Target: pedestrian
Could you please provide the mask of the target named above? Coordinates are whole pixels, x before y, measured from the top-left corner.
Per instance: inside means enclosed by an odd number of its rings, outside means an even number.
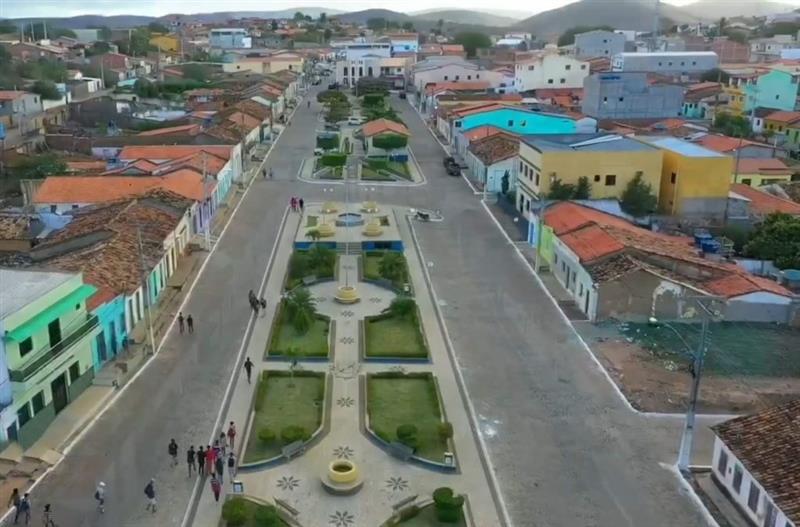
[[[154,479],[151,478],[144,490],[144,494],[146,495],[147,499],[147,505],[145,509],[155,513],[157,509],[157,504],[156,493],[154,485]]]
[[[171,466],[175,467],[178,463],[177,457],[178,455],[178,445],[173,437],[168,445],[168,455],[172,458],[171,462]]]
[[[292,196],[290,200],[290,203],[291,209],[294,213],[296,211],[297,203],[297,198],[293,196]]]
[[[266,310],[267,302],[265,298],[263,297],[261,297],[259,303],[260,303],[260,307],[264,310]]]
[[[223,477],[224,467],[225,463],[222,457],[218,457],[215,462],[215,473],[217,478],[221,481],[223,481],[224,475]]]
[[[227,462],[230,481],[232,483],[234,480],[236,473],[236,459],[234,453],[230,451]]]
[[[196,454],[193,444],[192,446],[191,444],[187,452],[187,456],[188,476],[186,477],[191,477],[193,470],[196,470],[195,462]]]
[[[44,527],[57,527],[54,521],[51,508],[51,504],[47,503],[45,506],[43,512],[43,517]]]
[[[247,380],[248,384],[252,383],[251,382],[251,375],[253,366],[253,362],[251,361],[249,357],[247,357],[245,362],[244,364],[244,368],[246,372]]]
[[[251,289],[248,294],[249,301],[251,305],[251,307],[253,302],[256,298],[256,296],[253,290]]]
[[[270,168],[269,173],[269,178],[272,179],[273,179],[273,174],[274,176],[273,170],[274,169]]]
[[[221,486],[220,482],[216,477],[212,476],[210,483],[213,494],[214,494],[215,500],[217,502],[219,501],[219,497],[221,490]]]
[[[218,442],[219,446],[218,456],[223,458],[226,456],[227,446],[227,440],[225,432],[221,430]]]
[[[304,200],[303,198],[299,198],[298,202],[299,206],[300,212],[303,212],[304,206]]]
[[[215,458],[215,450],[208,444],[206,452],[206,472],[210,475],[213,470],[214,466]]]
[[[202,476],[204,473],[204,467],[206,460],[206,453],[201,444],[198,448],[196,455],[198,466],[198,475]]]
[[[186,319],[188,330],[189,333],[192,334],[194,329],[193,326],[193,318],[191,314],[189,314]]]
[[[18,488],[14,488],[8,502],[8,507],[14,506],[16,516],[15,516],[14,524],[17,522],[17,518],[19,514],[19,505],[21,500]]]
[[[95,492],[94,497],[97,502],[97,509],[100,513],[104,513],[105,509],[104,509],[106,486],[104,482],[100,481],[97,486]]]
[[[235,425],[233,421],[231,421],[228,428],[227,433],[227,437],[229,442],[229,446],[232,452],[234,449],[234,442],[236,434],[236,429]]]
[[[266,179],[268,175],[268,172],[265,166],[262,170],[263,178]]]
[[[307,108],[310,108],[311,101],[309,99],[307,102]]]
[[[254,299],[252,306],[253,309],[256,316],[259,314],[260,304],[258,300],[256,299]]]
[[[184,317],[182,313],[183,312],[179,312],[178,321],[180,334],[184,334]]]
[[[30,523],[31,511],[31,505],[29,493],[25,493],[20,501],[19,507],[15,516],[15,525],[17,522],[17,520],[20,514],[24,517],[25,525],[27,525]]]

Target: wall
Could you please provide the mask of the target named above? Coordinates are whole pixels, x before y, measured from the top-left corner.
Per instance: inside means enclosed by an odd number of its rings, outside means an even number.
[[[125,299],[124,295],[120,295],[98,307],[92,312],[98,316],[100,325],[102,329],[102,333],[95,338],[92,344],[93,363],[95,371],[99,371],[100,367],[108,360],[112,358],[123,349],[124,342],[127,338],[127,332],[125,320]],[[106,359],[101,359],[98,339],[102,339],[106,352]]]
[[[598,305],[597,319],[618,318],[628,320],[644,321],[653,316],[659,319],[668,320],[679,319],[683,311],[684,302],[678,299],[686,294],[693,294],[693,291],[687,291],[680,285],[648,272],[640,270],[625,275],[615,280],[600,283],[598,287],[599,300]]]
[[[759,76],[755,84],[749,84],[745,86],[745,94],[744,109],[747,113],[754,107],[763,107],[789,111],[794,111],[798,92],[798,79],[787,72],[774,70],[766,74]]]
[[[564,244],[556,237],[553,244],[554,256],[551,268],[552,273],[572,297],[580,311],[584,313],[590,320],[595,321],[598,296],[595,292],[593,279],[581,264],[578,257]]]
[[[454,127],[466,130],[485,125],[489,125],[518,134],[555,134],[576,133],[576,124],[574,119],[509,108],[495,110],[483,112],[466,116],[454,122]],[[461,125],[457,126],[460,121]]]
[[[463,64],[449,64],[436,68],[413,72],[412,77],[415,88],[419,92],[424,92],[426,85],[432,83],[452,82],[461,81],[472,81],[489,80],[480,76],[486,70],[479,70],[478,67],[469,63]]]
[[[776,175],[766,174],[739,173],[738,175],[734,174],[731,174],[731,182],[734,183],[736,182],[746,184],[752,187],[757,187],[769,184],[781,182],[790,182],[793,174]]]
[[[624,35],[606,31],[592,31],[585,33],[579,34],[575,36],[575,54],[577,58],[581,59],[597,57],[605,57],[610,58],[619,53],[623,52],[625,47],[625,37]]]
[[[648,54],[650,53],[618,54],[612,60],[612,71],[667,73],[676,74],[680,73],[685,74],[704,72],[715,68],[719,65],[719,60],[716,54],[706,52],[688,55],[680,53],[673,54],[665,53]]]
[[[715,436],[712,463],[712,475],[716,483],[722,488],[729,498],[753,525],[763,525],[767,502],[771,500],[765,493],[763,488],[748,471],[744,466],[719,438]],[[757,488],[759,492],[759,498],[754,512],[748,506],[748,498],[751,487]],[[783,513],[778,508],[776,526],[781,527],[793,525]],[[734,475],[737,465],[742,473],[742,479],[738,492],[734,487]],[[723,453],[728,457],[724,472],[720,472],[720,458]]]
[[[600,119],[612,118],[621,119],[656,118],[679,117],[681,112],[683,103],[683,88],[676,85],[647,85],[645,74],[601,73],[587,77],[584,84],[584,97],[582,103],[582,113]]]
[[[554,54],[547,54],[539,59],[515,65],[515,86],[520,91],[524,91],[540,89],[565,88],[582,88],[584,80],[590,73],[589,63],[577,60],[571,57]]]
[[[724,308],[724,316],[726,321],[771,322],[785,324],[791,321],[800,304],[793,304],[791,299],[786,297],[767,292],[756,292],[729,299]]]
[[[659,199],[659,210],[663,213],[690,216],[694,215],[711,216],[724,216],[730,184],[730,175],[733,169],[733,158],[727,156],[715,157],[687,157],[665,149]],[[676,174],[676,183],[672,183],[672,173]]]

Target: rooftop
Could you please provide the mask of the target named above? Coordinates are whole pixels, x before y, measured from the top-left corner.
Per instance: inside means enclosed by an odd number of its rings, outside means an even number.
[[[140,159],[159,160],[176,159],[194,153],[205,151],[209,153],[229,160],[233,146],[215,145],[173,145],[169,146],[155,145],[146,145],[144,146],[127,146],[122,149],[118,157],[123,160]]]
[[[9,101],[14,100],[20,97],[29,93],[30,92],[15,90],[0,90],[0,101]]]
[[[74,274],[58,272],[6,269],[0,268],[0,288],[3,292],[0,302],[0,320],[4,319],[45,295],[74,277]]]
[[[410,133],[404,125],[387,119],[383,118],[371,121],[364,124],[361,129],[364,136],[369,137],[382,133],[394,133],[407,136],[410,136]]]
[[[488,166],[513,157],[517,155],[519,150],[519,139],[503,134],[498,134],[475,141],[471,142],[468,148],[485,166]]]
[[[765,118],[767,120],[789,124],[793,124],[800,121],[800,112],[790,111],[776,111],[767,115]]]
[[[800,398],[768,409],[756,414],[736,418],[711,427],[713,431],[752,475],[774,502],[777,507],[795,524],[800,524],[800,445],[800,435],[797,430],[800,419]]]
[[[631,57],[673,57],[710,56],[718,57],[716,53],[712,51],[661,51],[657,52],[623,52],[616,55],[616,56]]]
[[[748,146],[758,146],[768,148],[772,148],[770,145],[739,138],[718,134],[706,134],[691,140],[692,142],[714,151],[722,153],[726,153],[733,152],[741,147]]]
[[[587,133],[585,134],[535,134],[522,136],[521,140],[530,146],[541,151],[607,151],[611,152],[652,151],[656,150],[652,146],[617,134],[599,133]]]
[[[755,213],[763,215],[767,215],[776,212],[780,212],[796,216],[800,216],[800,205],[790,200],[781,198],[744,184],[739,183],[731,185],[731,192],[744,198],[749,201],[750,210]]]
[[[726,157],[718,152],[687,141],[672,137],[646,137],[642,136],[640,139],[660,148],[671,151],[686,157],[699,158],[703,158]]]
[[[737,172],[740,174],[758,174],[781,175],[789,175],[793,174],[793,170],[786,165],[780,158],[740,158],[737,164]]]

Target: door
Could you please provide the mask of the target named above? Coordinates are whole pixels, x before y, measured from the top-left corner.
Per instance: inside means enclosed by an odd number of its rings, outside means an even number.
[[[584,312],[588,317],[588,313],[590,301],[590,293],[588,289],[586,291]]]
[[[51,386],[54,408],[56,414],[60,412],[68,403],[68,397],[65,373],[63,373],[51,382]]]
[[[107,356],[106,344],[105,335],[105,331],[101,331],[101,333],[96,336],[96,346],[97,348],[99,361],[102,363],[106,361],[108,357]]]
[[[117,338],[116,325],[114,321],[110,321],[109,325],[110,333],[111,353],[114,357],[117,353]]]
[[[60,320],[56,319],[49,323],[48,326],[49,341],[51,348],[57,344],[61,341],[61,337]]]

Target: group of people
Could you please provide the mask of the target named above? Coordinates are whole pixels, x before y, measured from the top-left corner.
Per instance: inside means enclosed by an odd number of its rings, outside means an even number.
[[[271,168],[267,169],[266,167],[263,167],[262,172],[265,179],[268,177],[271,179],[273,178],[273,169]]]
[[[290,207],[293,212],[302,212],[304,208],[304,199],[293,196],[290,199]]]
[[[178,321],[180,334],[184,334],[185,328],[188,329],[188,333],[192,334],[194,330],[194,323],[193,318],[191,314],[184,318],[183,312],[179,312]]]
[[[267,305],[266,299],[264,297],[258,298],[252,289],[249,292],[249,302],[252,309],[257,316],[260,309],[265,310]]]

